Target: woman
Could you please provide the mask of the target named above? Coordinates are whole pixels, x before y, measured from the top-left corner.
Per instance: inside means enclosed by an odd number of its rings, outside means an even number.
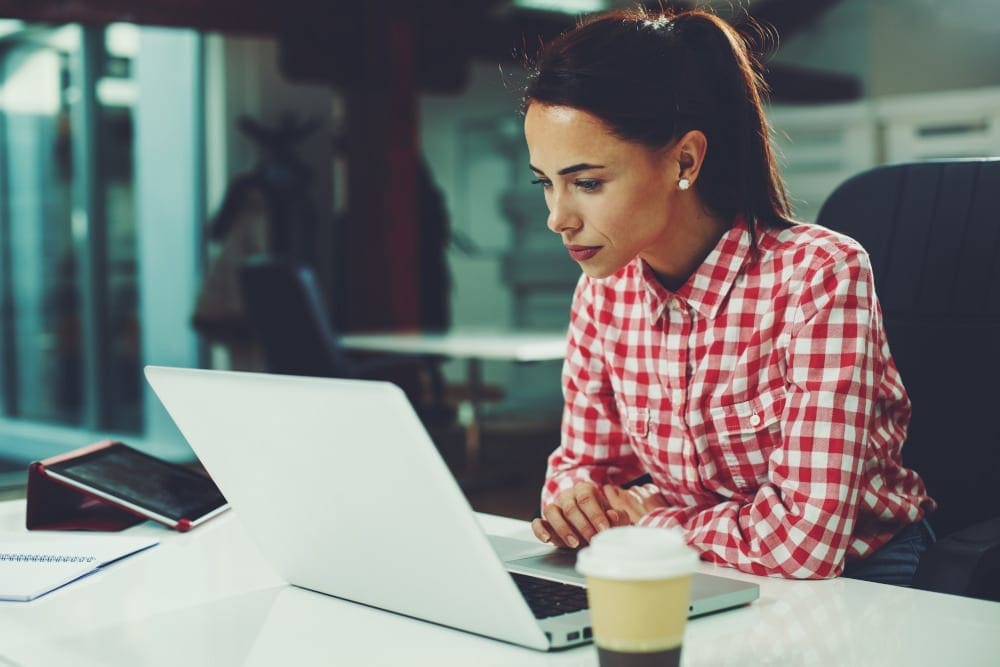
[[[614,525],[680,526],[705,559],[757,574],[802,578],[851,576],[908,585],[920,554],[933,537],[922,517],[935,506],[917,473],[902,467],[900,455],[910,412],[909,400],[890,355],[866,253],[855,241],[820,227],[791,222],[761,106],[761,79],[741,37],[721,19],[703,12],[653,13],[641,9],[598,15],[543,48],[525,94],[525,133],[533,169],[549,209],[548,224],[583,270],[573,301],[562,384],[566,401],[561,444],[550,457],[541,517],[532,523],[537,538],[561,547],[578,548],[599,531]],[[645,474],[650,483],[625,488]]]

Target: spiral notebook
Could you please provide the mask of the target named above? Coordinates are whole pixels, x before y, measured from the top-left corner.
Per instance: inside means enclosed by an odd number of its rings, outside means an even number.
[[[101,535],[46,535],[0,534],[0,601],[29,601],[100,570],[110,564],[156,545],[159,541],[154,538]]]

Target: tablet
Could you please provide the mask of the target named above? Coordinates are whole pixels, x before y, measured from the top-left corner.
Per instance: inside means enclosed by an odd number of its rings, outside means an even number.
[[[181,530],[196,526],[229,508],[226,500],[213,481],[206,476],[180,465],[161,460],[117,442],[82,455],[45,465],[45,474],[63,483],[112,502],[142,516]]]

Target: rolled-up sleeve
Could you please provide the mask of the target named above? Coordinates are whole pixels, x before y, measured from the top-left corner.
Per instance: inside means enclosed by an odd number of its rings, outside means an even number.
[[[562,421],[560,444],[549,458],[546,479],[542,495],[543,507],[551,502],[557,493],[579,482],[589,482],[599,486],[607,483],[622,484],[642,474],[643,470],[631,448],[628,436],[621,426],[613,388],[605,364],[599,310],[595,301],[596,285],[585,275],[580,279],[574,294],[568,332],[567,351],[562,374],[562,387],[565,405]]]

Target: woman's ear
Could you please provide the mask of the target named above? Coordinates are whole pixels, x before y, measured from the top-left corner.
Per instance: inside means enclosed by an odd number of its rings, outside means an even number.
[[[673,152],[679,168],[678,179],[686,179],[690,185],[694,185],[697,179],[707,151],[707,138],[704,133],[699,130],[691,130],[685,134],[675,143]]]

